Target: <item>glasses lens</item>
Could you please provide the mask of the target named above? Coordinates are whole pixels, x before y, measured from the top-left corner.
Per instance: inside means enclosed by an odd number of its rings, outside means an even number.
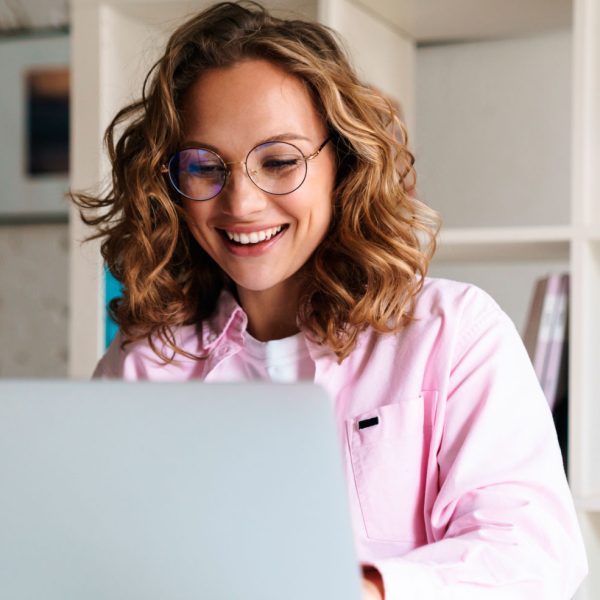
[[[247,170],[249,176],[255,184],[265,192],[282,195],[290,193],[299,187],[305,179],[307,170],[306,161],[300,150],[291,144],[283,142],[270,142],[255,147],[249,154],[247,160]]]
[[[226,177],[226,167],[221,158],[215,153],[206,149],[194,148],[180,151],[173,156],[169,164],[169,173],[172,184],[180,193],[188,198],[196,200],[207,200],[217,195],[223,187]]]

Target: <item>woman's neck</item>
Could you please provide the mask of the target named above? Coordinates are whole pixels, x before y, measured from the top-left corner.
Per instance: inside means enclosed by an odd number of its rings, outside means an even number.
[[[237,291],[240,303],[248,317],[248,332],[259,341],[267,341],[285,338],[298,333],[297,318],[298,311],[299,281],[287,281],[270,289],[258,291],[249,290],[238,287]]]

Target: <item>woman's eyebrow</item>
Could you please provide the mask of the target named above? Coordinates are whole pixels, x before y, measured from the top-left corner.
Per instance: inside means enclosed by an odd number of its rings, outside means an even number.
[[[302,140],[310,142],[312,141],[310,138],[296,133],[288,132],[280,133],[266,137],[256,142],[253,147],[275,141],[283,141]],[[214,151],[215,153],[219,153],[220,151],[217,147],[207,143],[195,140],[186,140],[183,144],[183,148],[188,148],[190,147],[195,148],[199,147]]]
[[[277,133],[279,134],[269,136],[257,142],[256,145],[259,145],[273,141],[282,141],[299,140],[312,141],[307,137],[296,133],[288,132],[283,133]]]

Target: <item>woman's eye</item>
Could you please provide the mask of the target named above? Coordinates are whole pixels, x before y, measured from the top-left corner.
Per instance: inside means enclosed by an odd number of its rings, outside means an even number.
[[[297,167],[300,161],[298,158],[293,157],[289,158],[273,158],[263,161],[262,168],[275,171]]]
[[[220,176],[223,174],[224,170],[223,166],[219,164],[201,163],[191,163],[186,169],[186,174],[202,177],[209,177]]]

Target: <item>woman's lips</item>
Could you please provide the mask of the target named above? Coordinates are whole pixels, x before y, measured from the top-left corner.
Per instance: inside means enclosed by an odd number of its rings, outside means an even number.
[[[259,229],[255,227],[228,228],[222,229],[230,241],[236,242],[242,244],[256,243],[268,240],[281,231],[285,224],[279,224],[281,225],[262,227]]]
[[[246,243],[241,243],[230,239],[226,231],[222,229],[218,229],[222,239],[228,251],[235,255],[244,257],[249,256],[259,256],[269,250],[285,233],[289,229],[289,224],[284,224],[280,230],[269,238],[262,241]],[[249,230],[242,232],[236,229],[234,233],[242,233],[249,237],[253,233]],[[265,231],[265,229],[257,230],[256,229],[252,232]],[[229,230],[231,233],[235,230]]]

